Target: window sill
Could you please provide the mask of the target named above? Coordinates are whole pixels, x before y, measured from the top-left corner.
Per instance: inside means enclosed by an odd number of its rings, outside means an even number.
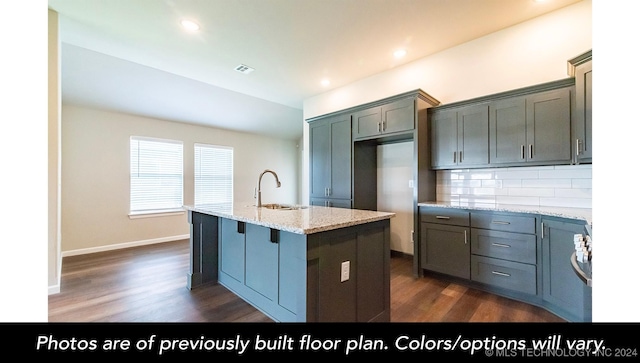
[[[163,217],[168,216],[181,215],[185,214],[185,211],[181,209],[178,209],[174,210],[152,211],[144,212],[130,213],[129,216],[130,219],[139,219],[146,218]]]

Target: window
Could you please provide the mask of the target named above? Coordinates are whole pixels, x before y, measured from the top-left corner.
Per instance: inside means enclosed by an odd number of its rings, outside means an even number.
[[[194,167],[195,199],[195,205],[212,205],[227,210],[232,209],[233,203],[233,148],[228,147],[200,144],[195,144],[194,155],[195,163]]]
[[[175,211],[182,209],[183,201],[183,146],[181,141],[155,139],[139,137],[130,137],[130,214],[142,214]]]

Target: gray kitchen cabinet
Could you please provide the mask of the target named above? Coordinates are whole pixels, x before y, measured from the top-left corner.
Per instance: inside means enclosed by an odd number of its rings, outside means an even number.
[[[519,163],[526,160],[525,147],[527,142],[526,103],[526,98],[523,96],[497,100],[491,103],[490,108],[490,165],[511,164]]]
[[[554,164],[571,164],[571,98],[572,86],[520,96],[497,100],[491,103],[489,120],[490,130],[490,165],[504,165],[533,164],[537,165]]]
[[[489,162],[489,136],[488,103],[470,106],[440,110],[432,114],[431,124],[432,130],[432,167],[437,168],[486,166]]]
[[[505,289],[534,296],[538,294],[538,270],[536,226],[536,216],[486,212],[471,212],[471,280],[501,289]]]
[[[592,290],[573,270],[570,259],[574,250],[573,235],[585,233],[585,226],[583,221],[573,219],[518,212],[495,211],[419,205],[421,228],[419,232],[420,250],[419,268],[440,273],[458,283],[542,307],[568,321],[591,322]]]
[[[325,202],[334,201],[338,204],[346,205],[351,203],[352,195],[351,161],[352,157],[351,120],[350,115],[344,114],[315,121],[310,124],[310,197],[312,202],[326,204]]]
[[[561,80],[547,83],[435,107],[428,110],[431,123],[431,168],[436,170],[451,169],[463,167],[470,168],[571,164],[573,160],[572,151],[572,114],[574,94],[576,88],[574,79],[568,78]]]
[[[219,267],[221,272],[236,280],[241,283],[244,283],[245,269],[245,231],[246,223],[227,219],[220,219]]]
[[[374,137],[401,132],[412,131],[415,127],[415,115],[414,98],[406,98],[378,106],[372,107],[358,111],[353,114],[353,136],[354,140]]]
[[[575,111],[574,128],[573,128],[575,143],[574,147],[575,163],[591,163],[593,150],[592,127],[592,53],[591,50],[573,59],[569,60],[569,75],[575,77],[576,87]]]
[[[246,241],[245,266],[245,285],[268,299],[272,301],[277,301],[278,296],[279,276],[279,258],[278,231],[266,227],[253,224],[246,224],[246,231],[247,237]]]
[[[527,145],[526,162],[543,163],[552,162],[558,164],[570,164],[572,160],[571,153],[571,94],[575,88],[568,87],[560,89],[548,91],[527,96]]]
[[[575,249],[573,241],[574,234],[584,234],[584,223],[575,223],[560,219],[542,217],[542,255],[543,281],[543,300],[554,313],[570,321],[591,321],[592,316],[592,289],[576,275],[571,266],[570,257]]]
[[[317,206],[331,207],[340,208],[348,208],[346,209],[352,208],[352,200],[340,199],[315,198],[311,198],[310,205]]]
[[[470,232],[469,225],[469,212],[450,209],[431,208],[420,208],[421,227],[420,234],[421,267],[424,269],[465,279],[470,279],[470,253],[469,236]]]

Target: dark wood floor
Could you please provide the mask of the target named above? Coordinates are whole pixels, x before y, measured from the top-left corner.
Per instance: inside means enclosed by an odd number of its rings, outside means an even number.
[[[50,322],[272,322],[272,320],[220,285],[212,284],[192,290],[186,288],[189,259],[189,240],[183,240],[133,248],[63,258],[60,293],[48,296]],[[405,257],[391,257],[391,322],[563,322],[561,318],[537,307],[430,277],[415,278],[412,273],[412,259]]]

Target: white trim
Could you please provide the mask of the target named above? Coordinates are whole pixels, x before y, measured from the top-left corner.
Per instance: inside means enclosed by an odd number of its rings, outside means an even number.
[[[58,282],[58,284],[51,286],[48,287],[48,295],[51,295],[60,293],[60,285]]]
[[[175,241],[190,238],[190,234],[183,234],[185,235],[180,235],[156,238],[115,244],[103,246],[65,251],[61,252],[63,257],[87,254],[98,252],[102,252],[146,245],[167,242]]]
[[[130,213],[129,216],[130,219],[151,218],[156,217],[160,217],[177,215],[181,215],[186,214],[184,210],[175,209],[177,210],[158,211],[142,212],[138,212]]]

